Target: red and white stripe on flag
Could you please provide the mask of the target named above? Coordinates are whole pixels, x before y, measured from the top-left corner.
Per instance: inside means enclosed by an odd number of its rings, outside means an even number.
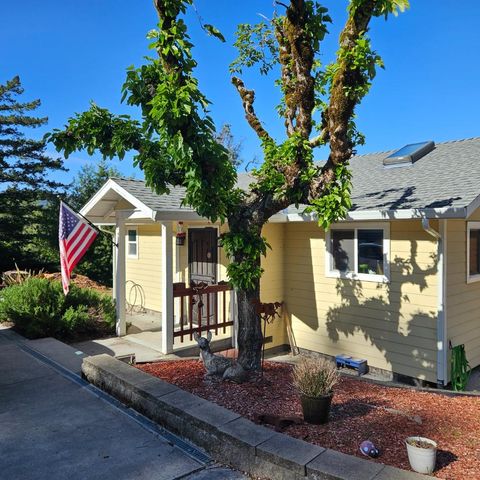
[[[59,227],[59,243],[60,251],[61,273],[63,290],[65,295],[68,293],[71,274],[73,270],[97,236],[98,231],[90,225],[80,216],[62,202],[60,204]]]

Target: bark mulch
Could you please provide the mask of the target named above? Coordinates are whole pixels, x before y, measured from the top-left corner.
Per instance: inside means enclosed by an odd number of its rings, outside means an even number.
[[[90,288],[104,294],[111,294],[112,289],[101,284],[83,275],[79,274],[72,274],[70,282],[81,288]],[[49,273],[43,273],[43,272],[37,275],[37,276],[41,278],[45,278],[56,281],[61,281],[61,272]]]
[[[380,386],[348,377],[343,377],[336,387],[329,424],[319,426],[303,423],[287,427],[283,432],[294,437],[348,454],[364,458],[358,449],[362,440],[371,440],[380,450],[380,457],[376,461],[408,470],[410,469],[404,442],[407,436],[416,435],[432,438],[438,443],[437,468],[434,475],[445,479],[480,479],[480,397],[453,396]],[[265,361],[265,373],[263,379],[239,385],[205,377],[202,363],[197,360],[179,360],[138,365],[140,369],[208,400],[212,401],[254,421],[262,414],[286,416],[302,416],[301,405],[296,391],[291,384],[291,365]]]

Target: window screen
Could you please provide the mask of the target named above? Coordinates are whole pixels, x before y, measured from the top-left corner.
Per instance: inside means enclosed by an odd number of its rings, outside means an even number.
[[[365,230],[359,229],[357,233],[358,241],[358,273],[374,274],[383,275],[384,273],[383,256],[383,230]]]
[[[333,230],[331,233],[331,248],[333,260],[333,269],[342,272],[354,271],[354,230]]]

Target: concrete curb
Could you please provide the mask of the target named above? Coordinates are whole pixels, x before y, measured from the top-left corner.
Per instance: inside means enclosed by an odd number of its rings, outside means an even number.
[[[107,355],[83,358],[82,375],[89,381],[161,425],[202,447],[217,460],[254,475],[280,480],[416,480],[434,478],[406,471],[320,447],[285,435],[255,424],[233,412],[163,381]]]

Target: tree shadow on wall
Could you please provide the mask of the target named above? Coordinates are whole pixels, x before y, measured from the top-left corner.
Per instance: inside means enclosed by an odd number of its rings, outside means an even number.
[[[405,258],[395,257],[390,264],[390,283],[376,285],[375,289],[379,292],[372,294],[364,288],[364,281],[345,279],[338,279],[336,285],[337,294],[341,299],[341,304],[328,309],[326,316],[326,327],[329,338],[335,343],[361,334],[365,340],[379,351],[389,365],[392,371],[411,376],[436,369],[436,312],[431,307],[421,306],[422,295],[429,286],[428,277],[437,273],[437,256],[432,254],[428,265],[418,265],[417,260],[418,248],[417,241],[410,239],[410,254]],[[404,290],[405,285],[413,285],[418,290],[414,303]],[[406,308],[407,304],[414,308]]]

